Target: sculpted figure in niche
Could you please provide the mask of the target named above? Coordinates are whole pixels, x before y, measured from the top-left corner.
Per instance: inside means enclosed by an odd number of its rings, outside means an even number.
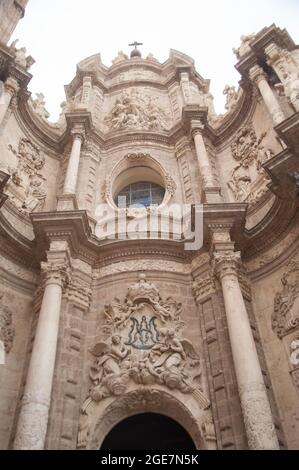
[[[290,261],[287,266],[286,271],[283,275],[281,281],[283,287],[281,292],[277,293],[274,300],[274,310],[272,318],[272,327],[274,331],[281,338],[299,325],[299,266],[298,261]]]
[[[32,176],[27,197],[22,206],[22,209],[26,212],[37,212],[42,211],[46,198],[46,191],[44,187],[43,182],[44,178],[40,175],[36,176]]]

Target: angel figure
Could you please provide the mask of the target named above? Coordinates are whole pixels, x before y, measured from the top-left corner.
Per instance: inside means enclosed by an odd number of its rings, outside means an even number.
[[[130,353],[130,349],[126,346],[124,344],[121,337],[118,335],[113,335],[111,339],[111,345],[106,344],[108,343],[102,342],[98,343],[92,350],[92,354],[97,357],[96,363],[91,369],[90,377],[93,381],[95,385],[100,385],[103,379],[108,376],[121,376],[121,371],[120,364]]]
[[[187,361],[187,356],[194,360],[198,360],[198,357],[191,342],[185,339],[181,340],[176,337],[175,329],[170,328],[161,328],[161,334],[164,341],[159,343],[152,348],[152,353],[156,356],[160,356],[154,362],[154,367],[156,370],[161,368],[166,369],[170,371],[177,372],[181,365],[182,365],[183,361]]]

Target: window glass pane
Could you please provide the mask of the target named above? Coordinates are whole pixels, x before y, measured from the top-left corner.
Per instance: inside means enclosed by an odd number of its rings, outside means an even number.
[[[121,190],[115,199],[116,206],[118,203],[118,196],[126,197],[126,207],[129,207],[131,205],[148,207],[152,205],[160,205],[164,198],[165,192],[164,188],[154,183],[148,182],[139,182],[129,185]]]

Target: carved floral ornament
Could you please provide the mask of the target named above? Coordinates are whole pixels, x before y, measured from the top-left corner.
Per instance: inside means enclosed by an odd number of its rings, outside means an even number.
[[[17,151],[9,144],[8,149],[14,154],[17,159],[17,163],[16,167],[8,166],[5,170],[10,174],[11,178],[7,187],[7,191],[11,201],[21,213],[30,213],[34,211],[38,212],[42,210],[44,205],[47,193],[46,194],[45,183],[46,179],[41,172],[43,170],[45,163],[45,156],[31,140],[21,137]]]
[[[88,397],[83,406],[81,412],[79,439],[79,447],[86,447],[89,431],[90,415],[96,403],[100,403],[109,398],[125,396],[134,387],[150,387],[157,386],[173,392],[177,391],[187,395],[192,395],[201,410],[209,409],[210,403],[203,393],[201,383],[201,365],[200,358],[190,341],[182,337],[181,332],[184,326],[181,319],[182,305],[171,298],[164,300],[155,285],[149,282],[144,274],[140,274],[138,282],[130,286],[124,300],[116,299],[104,308],[105,324],[99,328],[105,337],[96,342],[90,352],[95,358],[90,371],[91,386]]]
[[[235,138],[231,148],[233,157],[238,163],[232,171],[230,180],[227,184],[237,202],[246,202],[252,205],[256,204],[266,193],[268,189],[269,178],[263,168],[263,164],[273,157],[273,153],[271,149],[264,147],[262,143],[266,136],[266,133],[262,134],[260,138],[258,138],[251,124],[240,129]]]
[[[297,259],[288,262],[285,272],[282,277],[281,282],[283,287],[281,291],[276,294],[274,301],[274,311],[272,317],[272,328],[279,338],[282,338],[299,326],[299,263]]]

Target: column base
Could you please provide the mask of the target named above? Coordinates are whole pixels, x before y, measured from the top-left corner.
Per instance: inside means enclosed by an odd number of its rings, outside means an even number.
[[[67,211],[78,210],[78,204],[77,199],[75,194],[66,194],[59,196],[57,199],[57,211]]]

